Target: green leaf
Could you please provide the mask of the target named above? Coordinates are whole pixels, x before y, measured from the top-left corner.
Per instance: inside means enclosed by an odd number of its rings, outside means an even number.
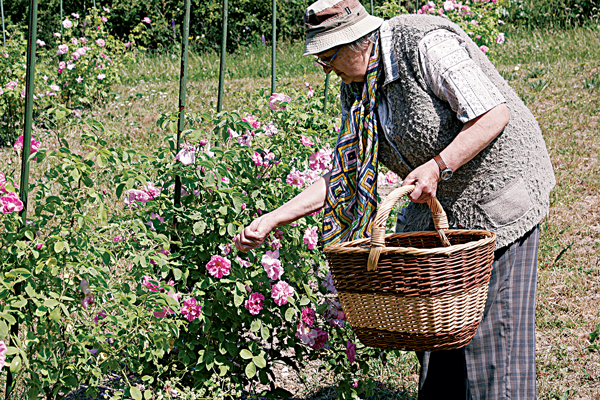
[[[59,253],[63,251],[65,247],[65,242],[61,241],[56,241],[54,245],[54,251],[57,253]]]
[[[267,364],[266,365],[266,361],[262,355],[258,355],[252,358],[253,362],[258,368],[265,368]]]
[[[97,215],[99,219],[102,226],[105,226],[107,223],[107,212],[105,207],[104,204],[100,204],[98,208]]]
[[[227,215],[228,209],[226,206],[221,206],[218,211],[224,216]]]
[[[143,397],[141,391],[136,387],[132,387],[134,386],[130,387],[130,391],[131,395],[134,400],[143,400]]]
[[[60,307],[56,307],[50,314],[50,318],[57,323],[61,322],[60,321]]]
[[[293,319],[295,315],[295,311],[294,308],[290,307],[289,307],[285,314],[285,320],[289,322],[291,322]]]
[[[261,327],[262,323],[261,320],[257,320],[259,319],[255,320],[251,323],[251,332],[258,332]]]
[[[144,395],[144,399],[147,400],[151,400],[152,398],[152,393],[149,389],[145,390]]]
[[[248,350],[246,349],[242,349],[240,352],[240,356],[244,359],[251,359],[253,358],[253,354]]]
[[[261,336],[264,341],[266,341],[270,338],[269,334],[269,330],[268,327],[264,326],[261,329]]]
[[[59,303],[57,300],[53,299],[46,299],[44,302],[44,306],[51,308],[56,307]]]
[[[20,356],[16,355],[12,360],[10,364],[10,371],[14,373],[19,371],[21,368],[21,360]]]
[[[299,305],[301,306],[305,306],[309,304],[310,302],[310,300],[306,297],[304,297],[300,300]]]
[[[203,221],[197,221],[193,226],[193,233],[196,235],[202,235],[204,232],[206,227],[206,223]]]
[[[117,186],[116,193],[117,198],[120,198],[126,185],[123,183],[122,183]]]
[[[8,336],[8,326],[6,323],[6,322],[0,320],[0,338],[4,338]]]
[[[244,297],[239,295],[236,293],[234,293],[234,303],[235,307],[240,307],[244,301]]]
[[[182,271],[178,268],[173,268],[173,275],[175,279],[175,280],[179,281],[182,277]]]
[[[96,159],[96,164],[101,168],[103,168],[107,166],[108,162],[105,156],[99,153]],[[141,400],[141,398],[139,399]]]
[[[254,363],[252,362],[251,362],[246,366],[245,370],[246,376],[249,378],[247,379],[252,379],[256,374],[256,368]],[[12,364],[11,366],[11,371],[12,369]]]

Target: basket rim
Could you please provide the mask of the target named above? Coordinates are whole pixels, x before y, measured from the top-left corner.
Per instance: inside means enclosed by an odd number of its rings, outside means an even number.
[[[486,236],[486,238],[462,244],[454,245],[447,247],[440,247],[428,249],[424,249],[411,247],[381,247],[381,253],[403,254],[419,256],[420,255],[449,255],[456,252],[470,250],[475,248],[482,247],[495,242],[497,235],[493,232],[485,230],[465,230],[457,229],[455,230],[443,230],[448,234],[452,235],[461,234],[480,234]],[[324,248],[324,253],[357,254],[369,254],[371,251],[371,246],[367,247],[357,247],[365,243],[370,244],[371,238],[364,238],[345,242],[335,243]],[[417,232],[389,233],[384,236],[386,240],[393,236],[423,236],[438,235],[437,231],[415,231]]]

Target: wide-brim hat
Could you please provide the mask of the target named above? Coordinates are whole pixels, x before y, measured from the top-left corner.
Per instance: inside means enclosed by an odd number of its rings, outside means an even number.
[[[307,8],[304,17],[306,40],[305,51],[303,55],[309,55],[321,53],[331,48],[352,42],[379,28],[383,22],[383,19],[370,15],[358,0],[318,0]]]

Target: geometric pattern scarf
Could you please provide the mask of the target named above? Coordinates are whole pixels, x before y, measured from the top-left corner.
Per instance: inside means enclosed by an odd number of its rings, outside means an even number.
[[[377,174],[378,132],[377,119],[375,114],[376,108],[379,103],[378,84],[380,73],[380,60],[379,43],[378,36],[374,42],[364,83],[351,84],[355,99],[342,126],[333,155],[333,167],[327,192],[323,221],[322,240],[324,246],[356,239],[370,237],[372,224],[377,208]]]

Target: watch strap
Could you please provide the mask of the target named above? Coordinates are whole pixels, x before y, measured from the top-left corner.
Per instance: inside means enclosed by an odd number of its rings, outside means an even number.
[[[439,154],[434,157],[434,160],[437,164],[440,170],[440,174],[445,170],[448,168],[443,160]]]

